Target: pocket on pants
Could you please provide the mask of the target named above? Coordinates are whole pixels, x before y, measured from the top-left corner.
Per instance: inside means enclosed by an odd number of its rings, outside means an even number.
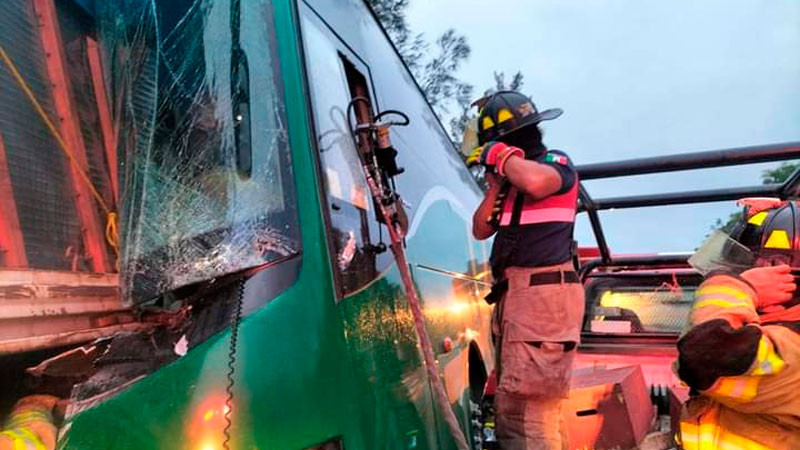
[[[534,398],[566,398],[568,394],[571,369],[575,351],[574,343],[544,342],[534,340],[527,334],[525,329],[511,322],[507,322],[504,327],[504,333],[501,354],[500,382],[498,386],[498,390],[508,394]]]

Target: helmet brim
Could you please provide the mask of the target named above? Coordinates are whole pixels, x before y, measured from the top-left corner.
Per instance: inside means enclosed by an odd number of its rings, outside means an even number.
[[[559,108],[553,108],[537,113],[533,119],[534,123],[537,123],[543,121],[555,119],[559,117],[563,114],[563,110]]]

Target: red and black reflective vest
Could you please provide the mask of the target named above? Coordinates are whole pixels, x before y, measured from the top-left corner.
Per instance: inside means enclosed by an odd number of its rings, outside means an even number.
[[[579,185],[578,176],[565,153],[553,149],[535,158],[537,162],[554,167],[562,177],[562,189],[555,194],[543,199],[533,199],[512,186],[504,203],[492,251],[492,266],[497,278],[506,267],[538,267],[563,263],[571,259],[574,223],[576,214]]]
[[[499,225],[503,227],[548,223],[574,223],[576,212],[576,207],[578,195],[578,185],[577,180],[568,191],[562,194],[552,195],[546,198],[537,200],[522,194],[513,186],[510,190],[501,215]],[[518,217],[515,218],[515,209],[518,210]],[[521,205],[516,205],[520,200],[521,196]]]

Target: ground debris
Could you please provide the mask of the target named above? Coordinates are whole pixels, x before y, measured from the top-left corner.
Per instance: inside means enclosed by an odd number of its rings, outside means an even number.
[[[648,434],[639,446],[637,450],[671,450],[677,448],[672,432],[668,431],[657,431]]]

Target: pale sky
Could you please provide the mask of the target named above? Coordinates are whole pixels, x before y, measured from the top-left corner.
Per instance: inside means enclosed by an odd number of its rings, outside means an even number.
[[[800,140],[800,0],[554,0],[500,1],[472,0],[412,0],[407,16],[413,32],[423,32],[430,41],[450,26],[468,37],[473,53],[458,76],[475,85],[478,92],[494,85],[492,71],[504,71],[508,77],[519,69],[525,76],[523,91],[532,96],[539,110],[558,106],[566,111],[560,119],[544,123],[545,141],[549,147],[567,150],[576,164]],[[735,207],[733,202],[611,211],[600,214],[613,253],[693,250],[698,245],[716,218],[726,217]],[[594,197],[602,197],[760,184],[760,171],[774,164],[644,176],[585,183]],[[582,245],[595,245],[585,215],[581,215],[575,236]]]

